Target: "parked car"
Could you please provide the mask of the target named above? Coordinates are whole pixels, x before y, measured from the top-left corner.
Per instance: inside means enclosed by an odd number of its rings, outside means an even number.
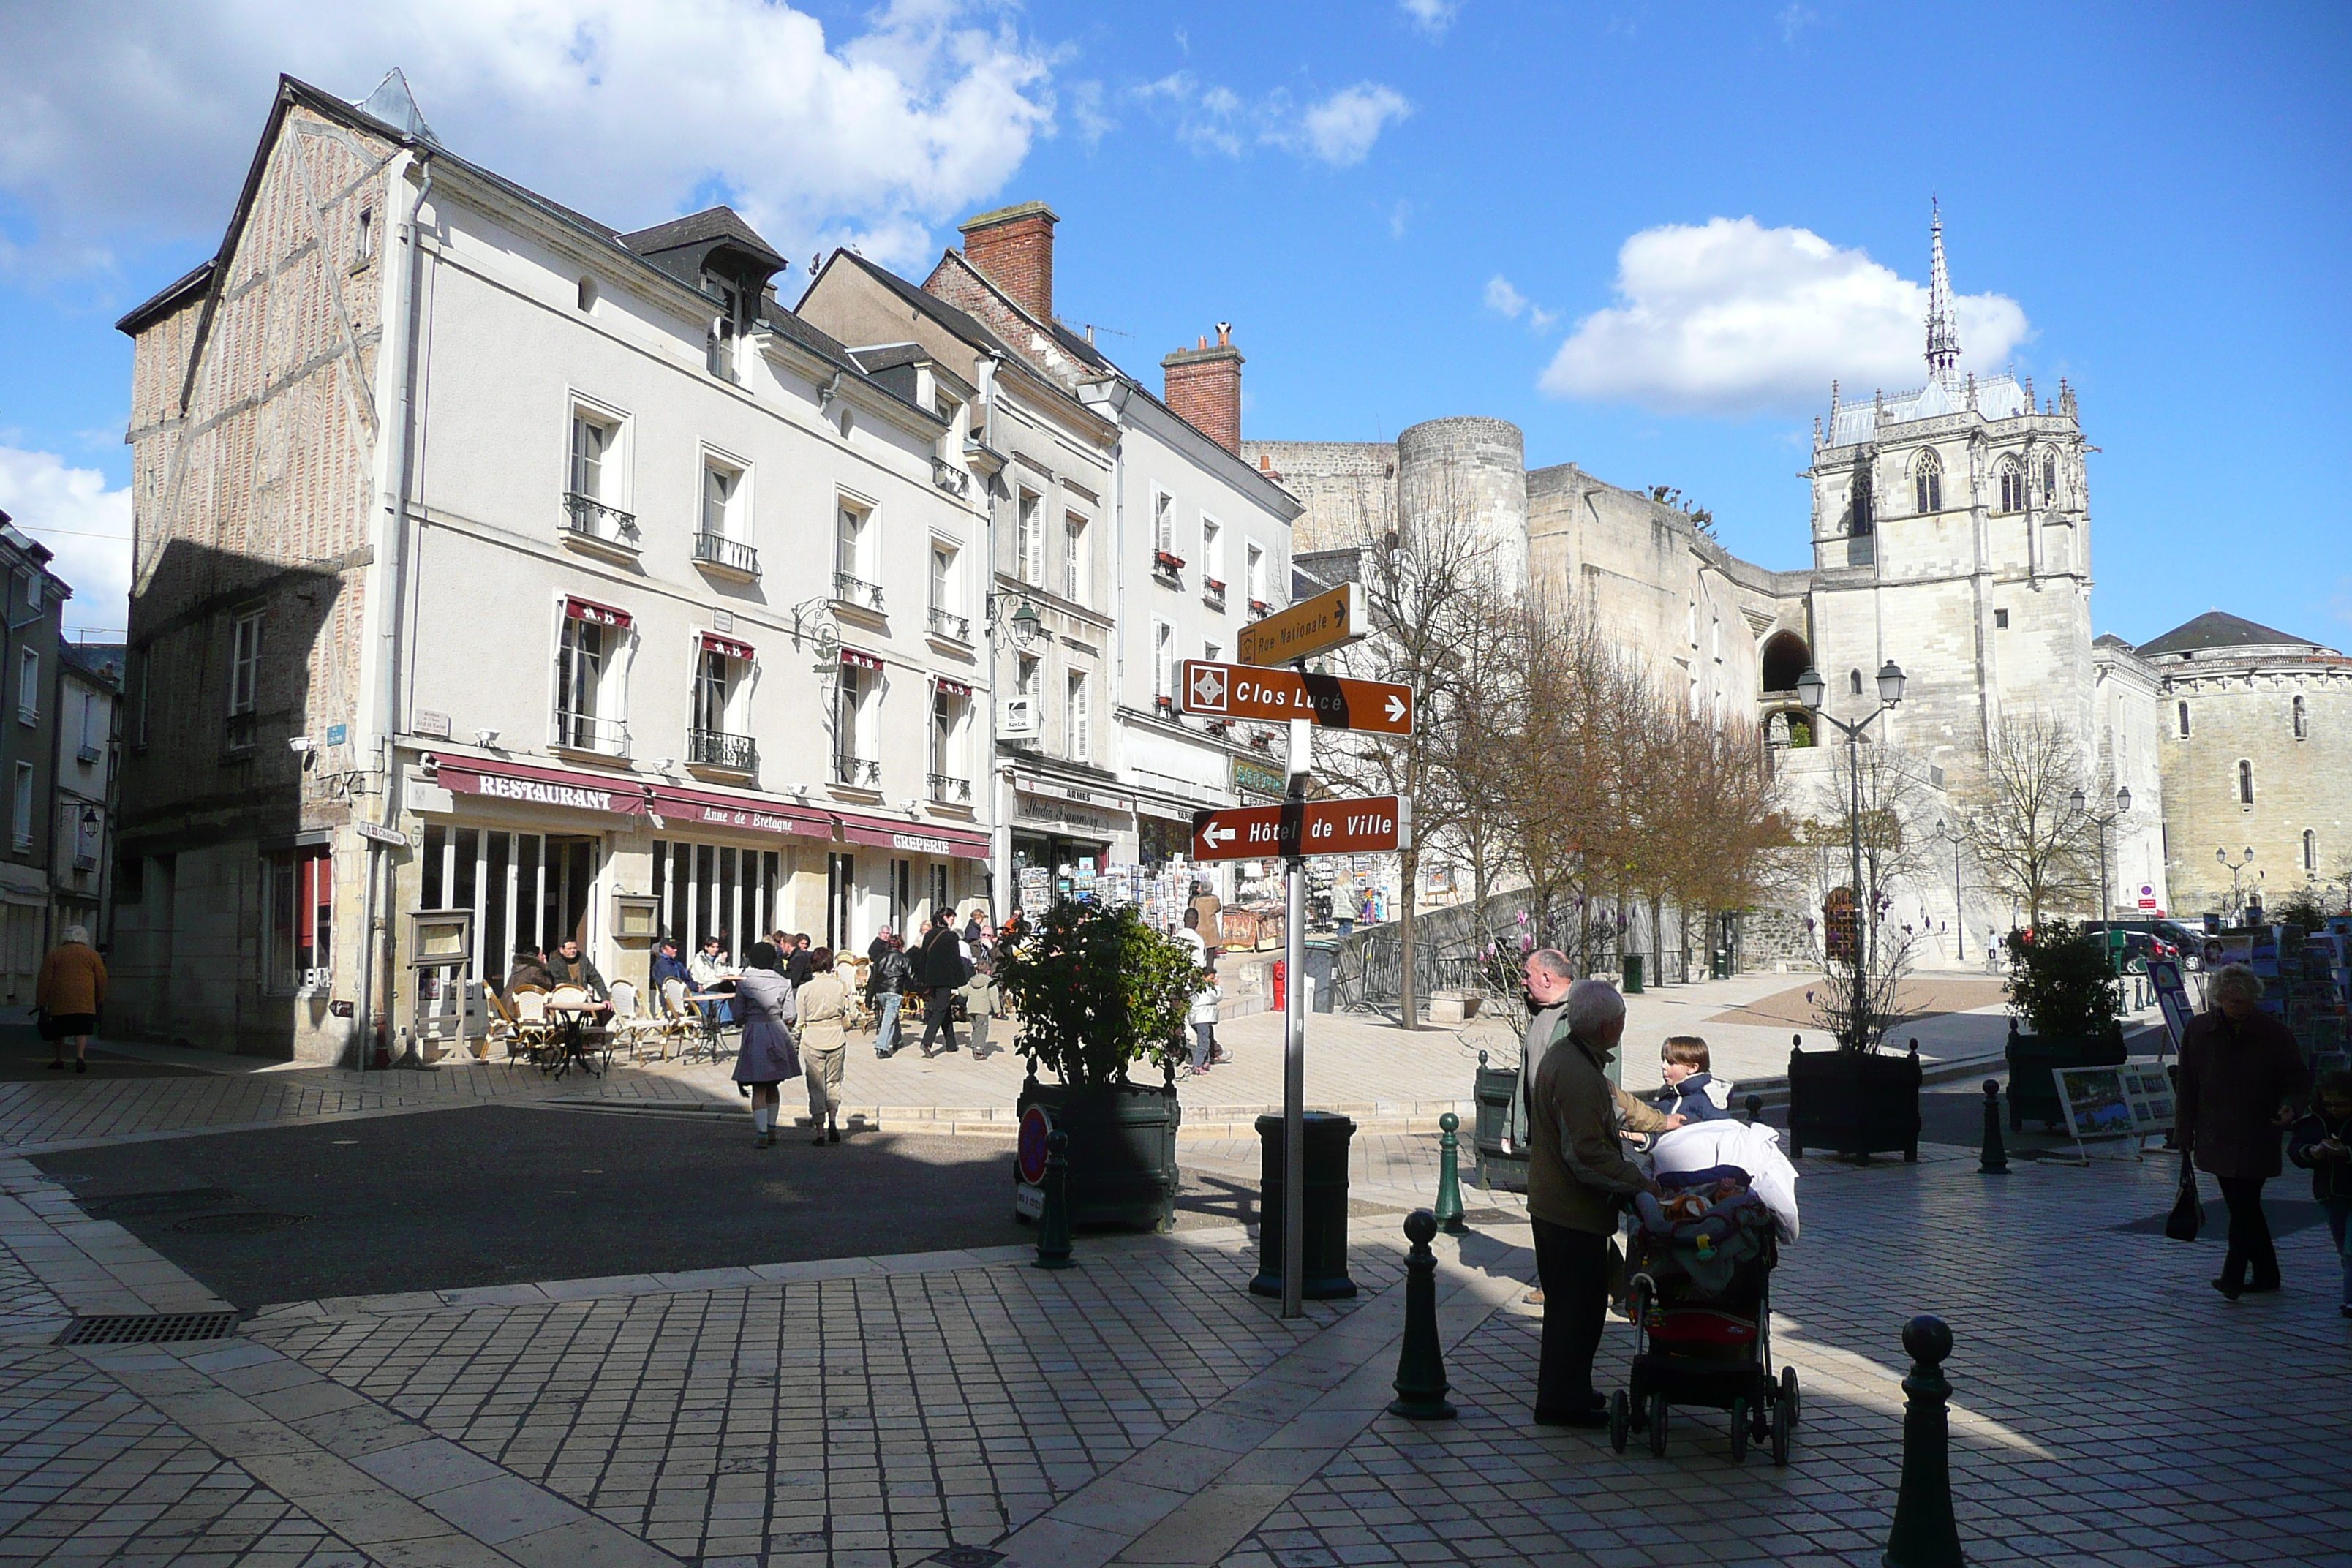
[[[2143,966],[2148,957],[2179,958],[2185,972],[2202,969],[2202,938],[2173,921],[2156,919],[2084,921],[2082,929],[2087,931],[2115,931],[2125,936],[2126,963],[2137,959]]]

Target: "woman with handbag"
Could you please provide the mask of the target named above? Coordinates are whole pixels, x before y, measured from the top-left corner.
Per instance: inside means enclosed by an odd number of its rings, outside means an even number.
[[[79,925],[65,927],[58,946],[47,954],[37,981],[36,1005],[40,1011],[39,1036],[52,1044],[53,1059],[49,1066],[54,1071],[65,1068],[64,1045],[68,1038],[74,1043],[74,1071],[87,1073],[86,1049],[89,1037],[96,1032],[109,980],[104,962],[90,945],[87,929]]]
[[[735,996],[743,1013],[743,1034],[732,1078],[752,1100],[756,1147],[773,1147],[782,1080],[800,1076],[802,1069],[791,1027],[797,1016],[794,994],[778,969],[781,956],[772,944],[761,942],[750,950],[748,968],[737,978]]]
[[[2280,1289],[2280,1270],[2261,1200],[2263,1184],[2282,1172],[2281,1132],[2295,1120],[2309,1082],[2299,1048],[2286,1025],[2259,1009],[2264,982],[2248,966],[2234,963],[2211,974],[2209,984],[2210,1006],[2183,1030],[2179,1068],[2176,1140],[2196,1168],[2215,1176],[2229,1214],[2229,1246],[2221,1274],[2210,1285],[2227,1298]]]

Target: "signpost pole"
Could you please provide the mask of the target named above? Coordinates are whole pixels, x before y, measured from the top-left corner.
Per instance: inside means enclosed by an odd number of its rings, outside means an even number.
[[[1305,879],[1303,834],[1286,860],[1286,963],[1287,978],[1285,1023],[1284,1106],[1283,1279],[1281,1317],[1292,1320],[1302,1316],[1304,1184]],[[1291,721],[1287,799],[1303,804],[1311,755],[1311,726],[1301,719]]]

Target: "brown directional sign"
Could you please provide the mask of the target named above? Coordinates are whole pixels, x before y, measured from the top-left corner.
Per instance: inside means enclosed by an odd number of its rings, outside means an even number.
[[[1182,663],[1179,706],[1185,713],[1277,722],[1304,717],[1323,727],[1399,735],[1412,733],[1413,710],[1412,689],[1404,685],[1301,673],[1286,669],[1188,659]]]
[[[1194,813],[1192,854],[1197,860],[1235,860],[1390,851],[1411,847],[1411,803],[1403,797],[1393,795],[1356,799],[1302,802]]]
[[[1242,663],[1258,666],[1277,666],[1357,641],[1368,634],[1360,585],[1351,582],[1298,603],[1243,627],[1238,637],[1238,656]]]

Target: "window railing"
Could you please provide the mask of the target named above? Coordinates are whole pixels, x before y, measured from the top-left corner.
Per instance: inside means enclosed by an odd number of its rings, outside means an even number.
[[[39,710],[36,704],[20,703],[18,711],[20,723],[26,726],[37,726],[39,720]]]
[[[968,643],[970,639],[970,618],[936,606],[929,611],[929,626],[930,634],[949,640]]]
[[[1249,602],[1249,607],[1253,614],[1261,617],[1271,613],[1272,605],[1263,599],[1252,597]]]
[[[749,774],[756,773],[758,764],[757,745],[753,737],[693,728],[688,734],[688,764],[723,769]]]
[[[960,499],[967,498],[970,492],[971,477],[968,471],[950,463],[943,458],[935,455],[932,458],[932,477],[936,487]]]
[[[635,515],[579,493],[567,491],[564,498],[565,531],[572,536],[633,552],[638,548],[638,526]]]
[[[1175,700],[1171,694],[1154,694],[1153,702],[1155,711],[1163,714],[1172,714],[1175,708]]]
[[[879,763],[877,760],[836,753],[833,760],[833,776],[835,784],[846,787],[878,788],[880,782]]]
[[[1215,579],[1204,577],[1202,581],[1203,598],[1213,606],[1221,609],[1224,607],[1226,597],[1226,586],[1224,583]]]
[[[756,578],[760,574],[758,552],[754,546],[719,534],[705,531],[697,536],[694,545],[694,560]]]
[[[558,710],[554,714],[551,731],[551,743],[559,748],[619,756],[628,755],[629,739],[625,721]]]
[[[1156,550],[1154,553],[1154,571],[1156,575],[1170,582],[1181,581],[1181,573],[1185,564],[1183,559],[1165,550]]]
[[[231,752],[252,750],[256,744],[257,737],[257,715],[250,710],[225,717],[221,750]]]
[[[97,746],[85,742],[79,746],[77,752],[78,761],[83,763],[93,763],[101,759],[102,751]]]
[[[933,773],[927,775],[931,800],[937,803],[969,805],[972,797],[972,787],[970,780],[946,773]]]
[[[834,578],[834,597],[836,602],[878,613],[884,610],[883,591],[879,584],[865,581],[846,573],[835,572]]]

